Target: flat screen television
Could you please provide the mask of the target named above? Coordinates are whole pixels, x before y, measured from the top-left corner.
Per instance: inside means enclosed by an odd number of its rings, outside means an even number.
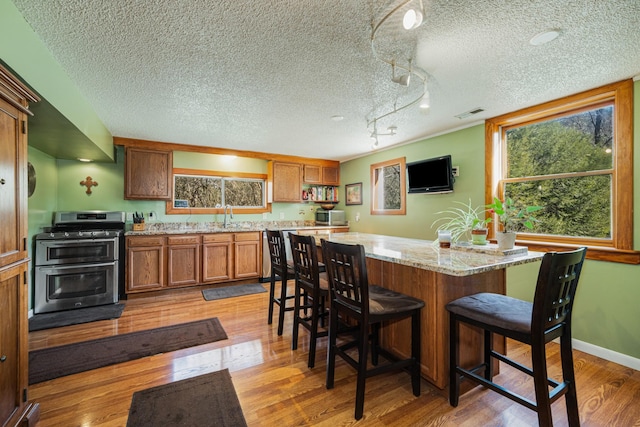
[[[409,163],[406,165],[408,180],[408,193],[449,193],[453,191],[454,178],[452,168],[451,155],[443,156]]]

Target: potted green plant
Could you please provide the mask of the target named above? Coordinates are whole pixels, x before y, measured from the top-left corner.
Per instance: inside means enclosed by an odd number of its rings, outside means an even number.
[[[533,229],[535,223],[539,221],[531,214],[544,208],[541,206],[533,206],[517,207],[512,198],[506,198],[504,202],[495,196],[493,203],[486,206],[491,214],[496,214],[501,230],[496,230],[496,238],[500,249],[510,249],[514,247],[517,228],[521,225],[529,229]]]
[[[436,215],[446,215],[433,222],[432,227],[437,226],[436,231],[448,230],[451,234],[451,241],[454,243],[458,242],[463,236],[471,234],[472,241],[482,242],[482,236],[486,245],[487,225],[491,220],[491,217],[486,218],[484,214],[486,211],[480,207],[473,207],[470,198],[467,204],[457,201],[453,202],[461,206],[441,211],[436,213]]]

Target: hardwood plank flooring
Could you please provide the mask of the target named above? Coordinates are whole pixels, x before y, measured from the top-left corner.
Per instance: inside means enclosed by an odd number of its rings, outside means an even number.
[[[29,398],[41,404],[40,427],[81,426],[125,426],[132,395],[135,391],[226,368],[230,371],[246,419],[249,426],[444,426],[537,426],[535,413],[493,392],[477,387],[461,397],[459,406],[452,409],[444,392],[423,381],[421,397],[412,396],[409,376],[405,373],[392,373],[368,379],[363,419],[358,422],[353,419],[355,391],[355,371],[338,358],[334,390],[325,389],[326,337],[319,342],[315,369],[307,369],[308,334],[301,327],[299,349],[291,351],[291,312],[287,313],[284,336],[277,337],[277,316],[272,325],[267,325],[268,293],[258,294],[208,302],[203,299],[200,289],[194,288],[163,295],[128,299],[122,318],[29,333],[31,350],[213,317],[219,318],[230,339],[195,347],[158,355],[31,385]],[[640,372],[574,350],[581,420],[583,426],[640,426]],[[533,399],[533,384],[525,376],[503,364],[496,380]],[[528,347],[508,341],[509,354],[524,363],[529,363]],[[555,426],[567,426],[564,398],[552,405]],[[559,373],[558,345],[552,343],[547,347],[551,376]]]

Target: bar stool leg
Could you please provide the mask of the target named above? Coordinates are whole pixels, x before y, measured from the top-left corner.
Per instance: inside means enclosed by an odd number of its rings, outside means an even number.
[[[268,312],[268,324],[271,325],[273,320],[273,306],[275,302],[275,279],[273,271],[271,274],[270,283],[269,309]]]
[[[286,310],[287,292],[287,283],[286,272],[282,275],[286,276],[281,278],[281,289],[280,306],[278,323],[277,334],[279,336],[283,335],[284,318]]]
[[[357,421],[363,417],[363,412],[366,378],[367,365],[368,349],[369,345],[368,338],[368,325],[361,321],[359,326],[358,355],[357,383],[356,392],[356,400],[355,417]]]
[[[459,364],[458,344],[459,334],[459,324],[456,316],[452,313],[450,313],[450,347],[449,362],[450,380],[449,399],[451,407],[457,407],[459,398],[460,377],[456,370],[456,368]]]
[[[420,396],[420,359],[421,355],[420,340],[421,334],[420,323],[420,311],[416,311],[411,317],[412,329],[411,348],[412,346],[412,357],[414,360],[414,364],[412,368],[412,387],[414,396]]]
[[[579,412],[577,398],[575,378],[574,368],[572,354],[571,334],[569,330],[565,335],[560,338],[561,354],[561,361],[564,381],[568,383],[569,390],[567,392],[565,396],[569,427],[580,427]]]
[[[334,386],[335,363],[336,355],[336,345],[337,339],[338,317],[337,310],[331,308],[330,313],[329,326],[327,359],[326,378],[326,388],[331,390]]]

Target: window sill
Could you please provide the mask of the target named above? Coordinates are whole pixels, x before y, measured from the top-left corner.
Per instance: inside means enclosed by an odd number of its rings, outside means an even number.
[[[604,247],[583,245],[575,244],[577,245],[542,242],[536,242],[525,240],[517,240],[515,245],[522,246],[527,246],[529,250],[542,252],[575,250],[575,249],[586,246],[588,247],[586,258],[592,260],[640,265],[640,251],[630,250],[626,250]]]

